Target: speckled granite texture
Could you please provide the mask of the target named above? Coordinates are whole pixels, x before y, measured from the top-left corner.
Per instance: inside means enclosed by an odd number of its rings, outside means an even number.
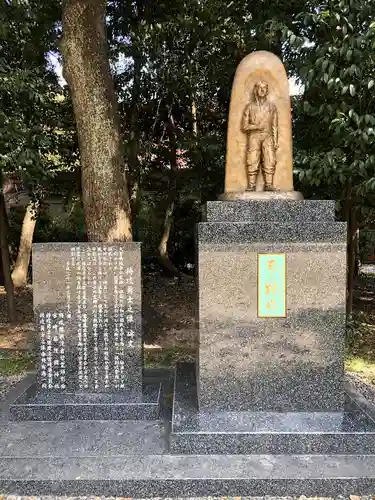
[[[227,496],[225,500],[302,500],[373,500],[373,496],[347,496],[339,495],[335,497],[306,497],[305,495],[293,496],[295,497],[287,496],[264,496],[260,497],[240,496],[242,497]],[[70,497],[62,496],[41,496],[37,497],[23,496],[5,495],[3,500],[123,500],[123,497],[88,496],[83,497],[81,496]],[[185,498],[185,500],[223,500],[222,497],[205,496],[205,497],[154,497],[154,500],[181,500]],[[145,498],[141,498],[137,500],[150,500]]]
[[[141,419],[149,420],[158,419],[160,408],[160,384],[143,384],[142,399],[140,400],[138,391],[133,392],[93,394],[86,393],[78,394],[74,393],[54,394],[37,393],[36,384],[32,383],[18,399],[9,408],[9,419],[16,421],[32,420],[47,421],[76,420],[125,420],[130,419],[134,420]]]
[[[168,497],[226,496],[257,495],[276,495],[280,497],[288,495],[331,496],[354,494],[361,495],[375,492],[375,455],[273,455],[267,454],[245,455],[241,454],[171,455],[169,448],[169,423],[171,419],[170,396],[173,389],[173,379],[167,370],[145,370],[145,380],[162,384],[162,408],[161,419],[157,422],[143,421],[101,422],[97,421],[35,422],[10,422],[3,419],[0,423],[0,493],[19,495],[58,495],[81,496],[96,495],[141,498]],[[0,408],[0,413],[6,414],[6,408]]]
[[[206,208],[206,220],[209,222],[245,222],[270,222],[275,223],[286,222],[294,222],[303,223],[307,220],[310,222],[322,222],[333,223],[335,220],[335,202],[332,200],[302,200],[297,202],[281,200],[263,201],[208,201]]]
[[[132,392],[138,391],[140,400],[142,392],[141,292],[141,248],[138,242],[108,244],[100,243],[42,243],[33,245],[33,293],[35,320],[38,328],[39,350],[38,388],[49,393],[80,392],[98,393],[130,390]]]
[[[315,216],[309,220],[306,202],[300,201],[279,203],[278,222],[269,220],[269,204],[257,202],[246,202],[243,222],[207,222],[198,224],[199,322],[198,400],[201,411],[331,411],[342,411],[344,402],[343,377],[343,359],[345,316],[346,270],[346,223],[321,220],[316,216],[320,212],[329,214],[333,207],[323,201],[321,208],[318,201],[313,203]],[[286,253],[286,318],[257,318],[257,257],[258,253]],[[227,221],[229,212],[239,215],[244,202],[219,202],[223,219]],[[245,220],[254,206],[257,222]]]
[[[185,363],[177,366],[176,372],[174,400],[170,446],[171,452],[178,454],[265,454],[352,454],[373,453],[375,449],[375,413],[373,408],[351,385],[347,383],[344,412],[313,412],[229,411],[199,411],[197,407],[197,396],[194,364]]]

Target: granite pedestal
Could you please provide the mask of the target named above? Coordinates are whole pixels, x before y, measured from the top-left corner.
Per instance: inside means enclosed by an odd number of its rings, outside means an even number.
[[[334,221],[334,201],[302,200],[254,200],[209,202],[207,206],[207,220],[198,225],[197,239],[199,282],[199,351],[196,365],[182,365],[177,368],[176,373],[171,439],[171,450],[175,453],[210,454],[214,453],[263,454],[319,454],[372,453],[375,448],[375,421],[344,386],[344,350],[346,282],[346,224]],[[262,273],[268,273],[261,266],[260,255],[273,267],[281,257],[281,278],[269,284],[262,281]],[[273,306],[282,305],[274,315],[272,309],[262,308],[262,300],[268,306],[273,299]]]
[[[143,383],[143,351],[141,329],[141,252],[139,243],[50,243],[33,245],[33,286],[34,308],[38,334],[38,368],[36,382],[15,401],[10,410],[10,419],[19,420],[132,419],[136,418],[157,419],[159,410],[160,387]]]

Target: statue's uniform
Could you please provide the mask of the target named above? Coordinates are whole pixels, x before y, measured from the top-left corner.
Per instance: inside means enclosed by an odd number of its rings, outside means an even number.
[[[265,180],[266,185],[271,185],[275,170],[276,162],[275,141],[277,141],[277,111],[275,105],[265,100],[263,103],[252,102],[246,106],[243,117],[242,129],[248,133],[248,141],[246,159],[246,163],[249,180],[249,185],[255,185],[261,162],[262,159],[262,170]],[[248,125],[258,126],[264,130],[249,130]]]

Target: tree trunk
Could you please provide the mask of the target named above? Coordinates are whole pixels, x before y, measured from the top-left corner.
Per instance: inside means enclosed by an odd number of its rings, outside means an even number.
[[[196,102],[194,98],[192,101],[191,111],[192,115],[192,126],[193,134],[196,140],[197,140],[198,134],[198,130],[197,113]]]
[[[168,243],[173,221],[175,202],[177,194],[177,181],[176,177],[177,171],[177,159],[176,136],[176,129],[172,113],[168,119],[168,124],[167,128],[171,146],[170,174],[169,183],[169,189],[163,226],[160,242],[158,247],[159,257],[159,262],[164,269],[179,277],[180,273],[170,260],[168,253]]]
[[[92,241],[132,241],[129,197],[116,99],[113,82],[110,72],[105,17],[106,0],[64,0],[62,16],[63,35],[61,46],[64,59],[64,73],[71,91],[78,135],[81,164],[83,202],[88,239]]]
[[[354,275],[354,279],[357,279],[359,275],[360,265],[361,264],[360,259],[359,239],[359,228],[357,228],[355,235],[355,239],[354,243],[355,249],[354,247],[355,256]]]
[[[23,221],[17,257],[16,263],[11,276],[12,277],[13,285],[17,288],[26,286],[28,273],[29,263],[31,254],[34,231],[36,223],[37,211],[35,205],[31,201],[27,206]]]
[[[134,70],[132,94],[132,105],[130,125],[130,133],[129,152],[128,163],[131,183],[130,181],[131,189],[130,198],[134,240],[138,240],[137,227],[136,221],[139,210],[140,202],[140,186],[141,178],[140,167],[138,158],[140,138],[139,117],[139,101],[142,64],[143,64],[141,56],[137,53],[133,54],[134,62]]]
[[[1,189],[0,194],[0,247],[5,288],[6,292],[8,308],[8,316],[9,322],[16,322],[16,312],[14,294],[14,288],[11,276],[10,257],[8,243],[8,223],[5,202],[4,195],[2,189],[2,178],[0,174],[0,185]]]

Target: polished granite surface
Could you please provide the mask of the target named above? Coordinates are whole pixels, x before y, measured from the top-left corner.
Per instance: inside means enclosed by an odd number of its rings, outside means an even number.
[[[82,242],[78,243],[57,243],[37,243],[33,245],[33,293],[34,313],[37,330],[38,369],[37,382],[39,392],[54,393],[71,393],[75,392],[102,393],[137,391],[142,395],[142,369],[143,365],[141,283],[141,253],[140,242],[108,243]]]
[[[33,420],[46,421],[75,420],[124,420],[131,419],[136,420],[141,419],[150,420],[159,418],[160,406],[160,396],[161,386],[157,383],[144,383],[141,395],[138,391],[115,393],[81,393],[54,393],[48,394],[43,392],[39,394],[36,383],[32,383],[11,405],[9,414],[10,420],[21,421]]]
[[[207,209],[207,221],[197,225],[197,245],[199,294],[198,306],[199,334],[198,375],[198,399],[201,411],[209,413],[232,412],[342,412],[344,403],[344,351],[346,284],[346,223],[334,221],[334,207],[332,202],[315,200],[266,202],[268,201],[209,202]],[[279,318],[259,312],[260,294],[266,295],[260,284],[259,254],[280,254],[285,257],[284,281],[286,287],[275,296],[274,291],[280,285],[274,280],[268,284],[267,298],[285,301],[285,312]]]
[[[177,366],[176,371],[171,440],[171,448],[174,453],[223,453],[228,452],[239,453],[372,453],[375,449],[375,414],[371,414],[354,391],[346,391],[345,404],[342,412],[294,412],[214,411],[198,410],[197,388],[194,363],[182,363]]]
[[[30,380],[22,381],[14,388],[0,407],[0,492],[14,495],[111,496],[131,498],[175,497],[177,492],[180,497],[213,496],[326,496],[372,494],[375,489],[375,448],[368,454],[253,454],[226,453],[225,446],[218,454],[179,454],[171,453],[169,438],[171,395],[173,391],[173,374],[165,370],[147,370],[146,379],[152,374],[153,382],[162,384],[162,411],[159,421],[126,421],[10,422],[7,418],[10,403],[23,392]]]

